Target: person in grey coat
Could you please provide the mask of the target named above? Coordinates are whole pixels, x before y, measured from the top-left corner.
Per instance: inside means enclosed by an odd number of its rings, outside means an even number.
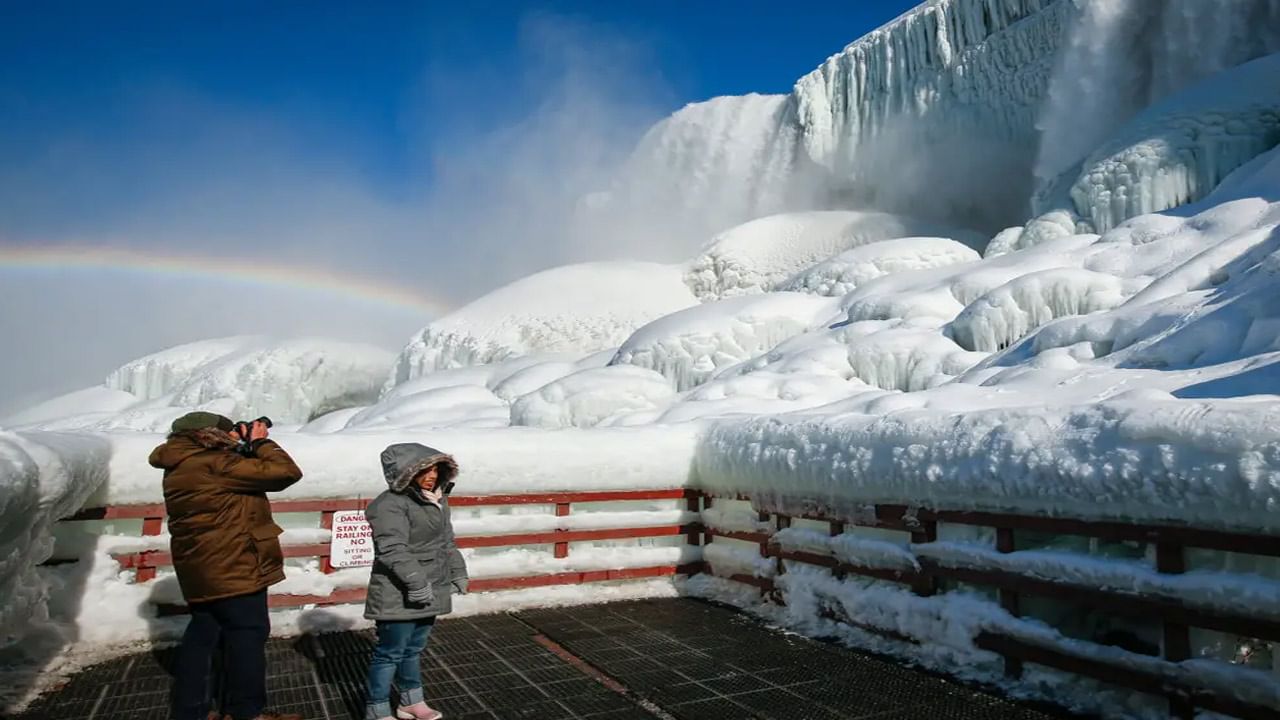
[[[464,559],[457,549],[447,499],[459,470],[452,456],[415,442],[389,445],[380,455],[383,472],[389,488],[370,503],[365,513],[372,530],[375,553],[364,616],[375,621],[377,640],[367,678],[366,720],[436,720],[443,715],[426,704],[421,682],[420,659],[437,616],[451,612],[453,592],[466,593],[468,578]],[[393,716],[390,702],[393,679],[398,693],[398,706]]]

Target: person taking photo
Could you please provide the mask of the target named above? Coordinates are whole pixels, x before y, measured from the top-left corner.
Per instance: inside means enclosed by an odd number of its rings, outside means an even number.
[[[237,427],[228,418],[209,412],[191,412],[173,421],[167,440],[150,454],[149,464],[164,471],[163,487],[173,567],[191,614],[175,661],[172,706],[174,720],[203,720],[218,717],[210,712],[209,687],[210,664],[216,651],[222,647],[224,692],[221,713],[228,720],[303,720],[299,715],[266,712],[266,668],[265,647],[270,631],[266,588],[285,579],[283,554],[277,537],[284,531],[274,522],[267,493],[282,491],[300,480],[303,474],[290,456],[268,436],[268,423],[262,419]]]

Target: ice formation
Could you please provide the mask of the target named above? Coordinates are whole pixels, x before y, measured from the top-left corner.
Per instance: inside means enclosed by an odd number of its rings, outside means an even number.
[[[985,245],[985,239],[969,231],[943,227],[933,222],[902,216],[876,212],[844,211],[818,211],[776,215],[757,219],[730,229],[716,236],[690,264],[684,280],[700,300],[771,291],[796,274],[837,254],[856,247],[893,238],[926,235],[942,235],[977,246]]]
[[[654,126],[643,137],[616,179],[614,186],[588,199],[584,212],[613,218],[616,225],[640,224],[652,235],[676,235],[680,245],[688,249],[717,231],[750,218],[781,211],[806,193],[794,187],[796,155],[787,128],[787,96],[750,94],[738,97],[721,97],[689,105]]]
[[[836,304],[830,299],[795,293],[778,293],[755,296],[735,297],[705,304],[674,313],[641,328],[623,343],[612,362],[651,369],[669,379],[680,392],[702,383],[719,369],[741,362],[769,350],[787,338],[798,335],[831,318],[836,311]]]
[[[829,171],[831,179],[849,194],[881,209],[902,212],[921,206],[920,184],[928,184],[931,215],[985,228],[1017,218],[1019,180],[1029,176],[1036,143],[1035,119],[1048,85],[1053,62],[1072,11],[1071,3],[1060,0],[1010,0],[1002,1],[940,0],[919,6],[855,42],[798,81],[793,96],[804,156]],[[966,190],[973,176],[1002,178],[1002,183],[980,183]],[[912,152],[921,144],[937,151]]]
[[[400,354],[387,386],[392,387],[433,371],[490,363],[532,353],[578,352],[583,353],[614,348],[639,326],[697,302],[682,281],[678,267],[642,262],[600,262],[560,267],[534,274],[489,293],[427,326]]]
[[[1234,170],[1280,142],[1280,53],[1262,58],[1214,76],[1143,111],[1084,161],[1082,170],[1069,191],[1073,209],[1098,232],[1104,232],[1132,217],[1174,208],[1203,198]]]

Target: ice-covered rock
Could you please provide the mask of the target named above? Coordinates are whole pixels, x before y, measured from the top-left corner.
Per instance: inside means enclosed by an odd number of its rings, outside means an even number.
[[[582,370],[554,381],[516,400],[510,407],[511,424],[549,428],[574,427],[594,427],[626,414],[661,409],[671,402],[675,394],[670,382],[655,371],[628,365],[618,365]]]
[[[1081,173],[1069,190],[1073,209],[1099,232],[1104,232],[1133,217],[1172,208],[1203,198],[1234,170],[1280,142],[1280,53],[1217,74],[1141,112],[1085,160]]]
[[[641,328],[623,343],[613,361],[614,365],[631,365],[651,369],[667,377],[680,392],[701,384],[719,369],[735,364],[766,351],[785,339],[801,333],[831,318],[838,308],[831,299],[802,294],[778,292],[759,296],[734,297],[693,307],[665,317]]]
[[[831,257],[856,247],[893,238],[917,236],[937,236],[953,238],[980,248],[987,239],[970,231],[941,226],[937,223],[905,216],[876,212],[852,211],[814,211],[775,215],[757,219],[727,230],[711,240],[699,256],[691,262],[685,275],[685,282],[703,302],[711,299],[771,291],[799,272]]]
[[[553,353],[583,354],[616,347],[637,328],[657,318],[697,303],[681,279],[680,267],[642,262],[595,262],[555,268],[531,275],[491,292],[425,327],[401,352],[387,385],[387,389],[434,371],[488,364],[530,354]]]
[[[879,277],[905,271],[947,266],[978,260],[980,255],[971,248],[948,238],[908,237],[864,245],[842,253],[800,272],[778,286],[777,290],[803,292],[832,297],[845,295],[864,283]]]

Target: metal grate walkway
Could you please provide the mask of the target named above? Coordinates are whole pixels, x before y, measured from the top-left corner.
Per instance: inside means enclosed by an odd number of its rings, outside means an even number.
[[[422,665],[428,700],[450,720],[479,719],[705,720],[874,718],[880,720],[1045,720],[1063,715],[1009,701],[868,655],[772,630],[731,609],[689,599],[664,599],[442,620],[435,629]],[[302,713],[309,720],[343,720],[363,717],[363,679],[372,643],[371,632],[346,632],[272,641],[268,648],[272,710]],[[80,720],[166,720],[169,650],[123,658],[85,670],[62,688],[45,696],[20,719],[73,718]]]

